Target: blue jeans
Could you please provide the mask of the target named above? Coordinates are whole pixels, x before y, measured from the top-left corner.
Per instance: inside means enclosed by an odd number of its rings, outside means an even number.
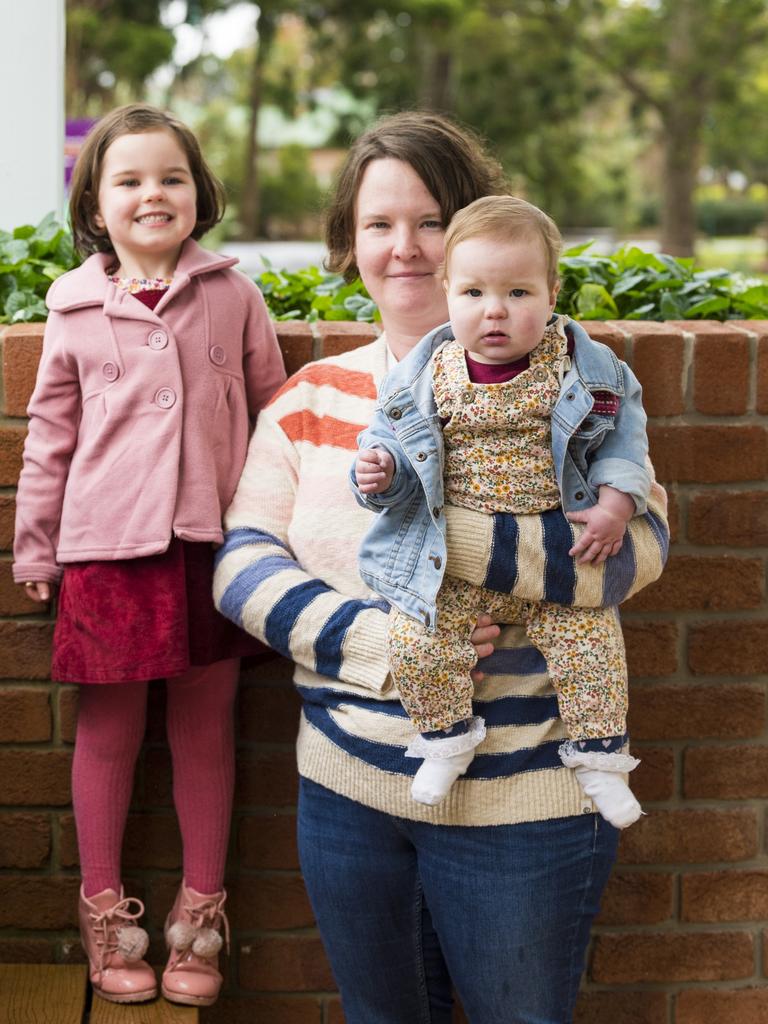
[[[450,1024],[453,983],[471,1024],[570,1024],[578,990],[591,925],[616,854],[618,832],[597,814],[504,826],[449,827],[405,820],[368,808],[301,778],[297,827],[301,866],[318,925],[341,994],[346,1024]]]

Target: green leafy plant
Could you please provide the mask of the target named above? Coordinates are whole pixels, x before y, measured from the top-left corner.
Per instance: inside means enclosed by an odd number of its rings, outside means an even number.
[[[372,322],[379,319],[378,310],[359,278],[350,284],[346,283],[341,275],[329,273],[313,266],[295,271],[275,270],[266,258],[262,257],[266,269],[254,278],[264,296],[274,320],[319,320]]]
[[[78,263],[69,231],[56,220],[51,212],[36,226],[26,225],[17,228],[11,233],[0,230],[0,323],[11,323],[43,321],[47,318],[47,309],[44,302],[44,297],[52,281]]]
[[[609,320],[768,319],[768,283],[722,269],[696,270],[693,260],[645,252],[634,246],[622,248],[612,255],[590,254],[590,243],[566,250],[560,261],[561,288],[557,309],[576,319]],[[46,320],[44,295],[53,280],[79,263],[68,231],[50,213],[37,226],[23,225],[11,233],[0,231],[0,324]],[[341,276],[313,266],[294,271],[277,270],[263,257],[264,269],[255,279],[275,320],[325,320],[371,322],[379,320],[379,312],[359,279],[348,285]]]
[[[693,259],[675,258],[666,254],[647,253],[634,246],[622,248],[612,255],[587,254],[591,242],[565,251],[560,260],[561,288],[556,309],[576,319],[595,320],[654,320],[713,319],[723,321],[733,319],[762,319],[768,317],[768,285],[762,281],[747,278],[724,269],[696,270]]]

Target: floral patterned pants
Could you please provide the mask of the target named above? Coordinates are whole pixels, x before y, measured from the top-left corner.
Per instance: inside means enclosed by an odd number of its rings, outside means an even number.
[[[557,694],[560,713],[571,740],[607,738],[623,735],[626,731],[627,677],[624,643],[616,608],[582,608],[551,603],[524,601],[446,576],[437,598],[437,629],[431,633],[422,623],[395,609],[391,616],[389,634],[389,663],[404,707],[419,732],[443,730],[472,716],[473,683],[469,675],[478,658],[469,640],[479,614],[486,610],[496,623],[521,623],[531,641],[546,659],[549,674]]]

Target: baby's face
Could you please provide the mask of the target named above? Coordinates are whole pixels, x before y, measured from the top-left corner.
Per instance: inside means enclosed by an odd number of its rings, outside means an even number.
[[[543,242],[535,237],[505,241],[479,236],[461,241],[453,248],[447,268],[445,285],[450,318],[456,339],[479,362],[493,364],[511,363],[531,352],[542,339],[545,327],[554,310],[559,284],[550,287],[547,277],[547,266]]]

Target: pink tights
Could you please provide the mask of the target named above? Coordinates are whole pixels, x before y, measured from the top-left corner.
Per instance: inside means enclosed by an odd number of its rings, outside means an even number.
[[[239,659],[229,659],[191,670],[167,681],[167,734],[173,761],[173,793],[183,844],[184,877],[188,885],[202,893],[216,893],[222,888],[230,824],[234,784],[234,746],[233,707],[239,671]],[[144,735],[146,716],[147,683],[83,684],[79,692],[79,710],[72,778],[73,801],[85,894],[89,897],[107,888],[121,889],[120,853],[133,784],[135,765]]]

